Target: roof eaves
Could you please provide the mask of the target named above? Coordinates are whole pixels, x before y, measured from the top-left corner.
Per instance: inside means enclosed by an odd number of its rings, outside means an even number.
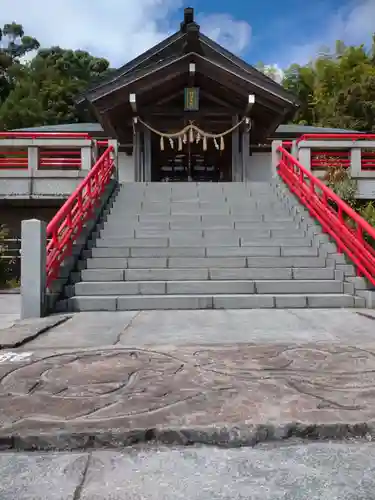
[[[293,102],[299,107],[300,103],[295,95],[283,88],[283,86],[248,63],[229,51],[202,33],[200,33],[201,41],[224,57],[244,71],[275,87],[277,87],[281,90],[283,94],[288,95]]]
[[[93,97],[92,102],[102,98],[115,91],[119,90],[124,87],[150,74],[161,70],[190,56],[191,52],[180,56],[174,56],[166,60],[162,64],[159,62],[153,64],[148,67],[140,69],[132,73],[125,81],[117,82],[119,85],[113,88],[107,89],[102,89],[102,93]]]
[[[103,77],[103,81],[98,81],[94,84],[88,87],[85,92],[79,95],[76,101],[77,104],[85,100],[88,95],[93,92],[104,86],[114,82],[134,69],[141,64],[146,61],[165,48],[187,35],[179,30],[161,42],[119,68],[109,76]]]

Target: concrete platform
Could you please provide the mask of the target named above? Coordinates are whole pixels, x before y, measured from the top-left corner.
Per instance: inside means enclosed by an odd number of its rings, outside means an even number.
[[[5,500],[140,500],[175,500],[179,499],[200,500],[282,500],[359,500],[372,499],[375,486],[375,447],[373,443],[311,443],[298,442],[276,447],[269,445],[261,445],[254,448],[230,449],[220,449],[212,447],[171,448],[159,447],[131,447],[122,451],[91,451],[87,453],[0,453],[0,499]]]
[[[0,328],[7,328],[14,324],[20,317],[20,293],[0,293]]]
[[[318,439],[375,438],[375,312],[342,310],[295,310],[255,311],[164,311],[78,314],[19,348],[0,351],[0,447],[8,449],[85,449],[89,447],[119,447],[137,442],[155,441],[170,444],[208,443],[229,446],[252,445],[258,442],[287,439],[293,437]]]

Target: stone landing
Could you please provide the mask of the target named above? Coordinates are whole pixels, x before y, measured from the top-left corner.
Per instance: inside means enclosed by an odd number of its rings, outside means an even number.
[[[84,323],[90,329],[87,315],[76,315],[21,347],[0,351],[0,441],[2,449],[83,449],[99,447],[118,447],[139,442],[161,442],[167,444],[183,444],[202,443],[227,446],[250,445],[259,442],[297,437],[320,439],[357,437],[371,439],[375,436],[375,341],[373,337],[375,314],[366,316],[344,310],[334,312],[330,320],[318,327],[319,311],[314,323],[308,324],[307,312],[281,311],[273,319],[274,328],[267,328],[270,317],[260,318],[260,311],[239,311],[223,312],[215,318],[214,311],[205,328],[200,314],[192,315],[188,326],[183,312],[175,311],[176,344],[166,343],[167,337],[155,335],[156,326],[168,330],[165,317],[151,317],[149,312],[134,314],[125,325],[123,316],[96,316],[97,328],[102,328],[102,339],[92,330],[92,338],[108,342],[105,346],[86,347]],[[79,336],[77,329],[79,322],[82,326],[81,346],[68,349],[69,335],[64,339],[64,331]],[[153,322],[155,343],[148,343],[147,333]],[[196,343],[197,333],[205,338],[205,342]],[[225,317],[232,326],[232,332],[226,326]],[[109,333],[116,340],[109,345]],[[138,337],[138,342],[133,344],[134,335]],[[326,312],[321,311],[321,323]],[[60,342],[59,349],[51,346]],[[187,329],[194,333],[187,337]],[[223,342],[225,332],[228,340]]]

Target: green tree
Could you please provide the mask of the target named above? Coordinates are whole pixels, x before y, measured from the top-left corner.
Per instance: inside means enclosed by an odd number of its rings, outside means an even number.
[[[295,118],[295,123],[339,128],[355,129],[361,131],[375,131],[375,40],[369,52],[364,45],[356,46],[347,46],[341,41],[337,41],[335,51],[331,52],[326,48],[321,49],[317,58],[304,66],[293,64],[285,71],[283,83],[284,87],[297,95],[301,103],[301,107]]]
[[[13,22],[10,24],[5,24],[2,29],[0,27],[0,105],[8,96],[15,84],[15,82],[22,72],[23,66],[20,62],[21,58],[30,52],[39,49],[39,43],[35,38],[25,35],[22,25]]]
[[[0,128],[11,129],[42,125],[75,122],[79,121],[79,117],[75,103],[75,97],[87,87],[88,83],[106,73],[109,69],[109,62],[105,59],[95,57],[84,51],[65,50],[59,47],[53,47],[49,49],[41,49],[30,63],[17,81],[13,89],[0,109]]]

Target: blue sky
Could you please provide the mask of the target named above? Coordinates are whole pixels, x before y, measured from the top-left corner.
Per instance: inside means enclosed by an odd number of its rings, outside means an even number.
[[[333,46],[336,39],[341,39],[349,44],[370,43],[372,33],[375,29],[375,0],[313,0],[309,2],[298,0],[189,0],[33,0],[30,10],[30,0],[1,0],[0,24],[15,21],[24,25],[27,34],[37,37],[43,46],[59,45],[65,48],[90,50],[95,55],[107,57],[114,66],[119,66],[152,46],[172,32],[178,29],[184,7],[191,6],[195,8],[197,17],[203,31],[254,65],[259,61],[284,68],[292,62],[304,63],[314,56],[322,45]]]

